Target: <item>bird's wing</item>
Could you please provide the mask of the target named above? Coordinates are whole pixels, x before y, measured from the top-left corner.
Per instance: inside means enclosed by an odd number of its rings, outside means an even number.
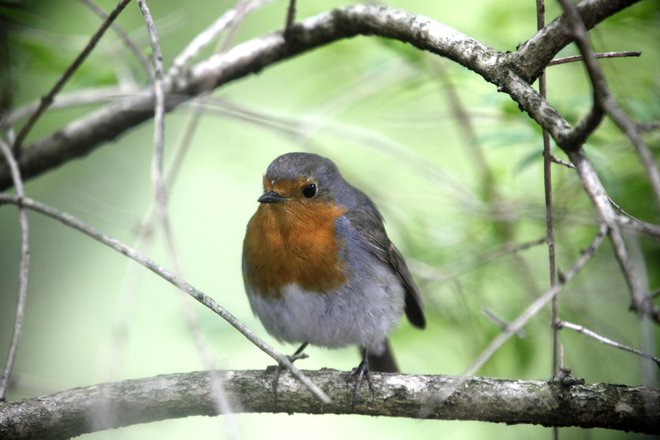
[[[347,211],[344,215],[359,232],[360,236],[368,242],[370,252],[380,260],[389,265],[397,275],[400,280],[405,291],[405,312],[409,321],[417,327],[422,328],[426,325],[420,293],[406,264],[401,254],[389,239],[384,228],[382,217],[373,203],[367,196],[362,193],[363,198],[358,205]]]

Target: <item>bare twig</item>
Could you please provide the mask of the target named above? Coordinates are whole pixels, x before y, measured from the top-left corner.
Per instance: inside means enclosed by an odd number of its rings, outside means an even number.
[[[513,335],[520,331],[527,322],[539,312],[542,308],[548,304],[551,300],[560,290],[568,282],[586,265],[596,251],[600,246],[607,232],[607,228],[601,225],[599,230],[590,246],[581,255],[570,270],[564,275],[563,279],[550,288],[540,297],[531,304],[499,335],[486,347],[473,363],[464,371],[463,376],[470,376],[476,373],[495,352]]]
[[[135,302],[134,298],[137,294],[139,279],[146,272],[134,261],[129,267],[123,285],[121,298],[113,325],[112,338],[108,351],[111,361],[103,363],[109,373],[105,376],[110,379],[115,379],[113,371],[118,363],[119,351],[123,342],[123,338],[127,333],[128,322],[132,316]],[[177,177],[189,149],[192,136],[199,120],[196,111],[191,121],[187,126],[182,138],[174,152],[174,157],[166,174],[166,184],[171,190],[177,181]],[[133,247],[142,254],[147,254],[157,218],[154,200],[151,198],[151,203],[146,210],[141,221]]]
[[[21,233],[21,260],[20,258],[18,277],[19,283],[13,331],[5,364],[0,379],[0,401],[4,401],[9,385],[18,349],[18,345],[22,332],[24,320],[27,296],[29,265],[29,226],[26,209],[22,206],[21,202],[25,196],[23,183],[19,168],[10,148],[4,141],[0,140],[0,149],[10,168],[18,202],[19,214],[19,221]]]
[[[641,357],[655,362],[658,367],[660,367],[660,358],[654,356],[643,352],[639,350],[617,342],[598,334],[580,325],[565,321],[561,321],[557,324],[559,328],[567,328],[592,338],[602,343],[637,355]]]
[[[510,324],[498,316],[493,312],[489,309],[485,308],[482,311],[485,316],[502,330],[505,331],[507,330]],[[527,337],[527,333],[522,329],[515,333],[517,337],[522,339]]]
[[[548,65],[559,51],[573,40],[573,35],[567,23],[567,18],[565,13],[554,20],[538,32],[531,38],[520,46],[514,55],[515,61],[520,67],[519,74],[527,83],[531,83],[539,76],[541,71]],[[576,5],[587,29],[591,29],[602,20],[629,6],[638,2],[640,0],[582,0]]]
[[[637,225],[637,229],[641,231],[646,228],[647,232],[646,233],[650,235],[654,235],[660,239],[660,225],[655,225],[643,222],[632,215],[626,211],[610,197],[608,197],[610,203],[618,212],[622,218],[617,218],[617,223],[621,225],[626,225],[626,227],[636,227],[632,225]]]
[[[423,417],[438,407],[444,406],[448,399],[453,398],[457,390],[461,389],[469,378],[477,372],[513,335],[521,331],[526,323],[548,304],[558,293],[564,285],[577,275],[582,268],[586,265],[602,243],[607,232],[607,227],[601,223],[599,230],[591,244],[581,255],[570,270],[554,285],[525,309],[515,320],[508,324],[498,336],[494,338],[469,367],[456,380],[452,387],[435,392],[421,411]]]
[[[653,161],[651,153],[641,139],[635,125],[627,117],[610,94],[606,80],[593,54],[586,32],[586,28],[575,6],[569,0],[559,0],[564,10],[576,43],[584,58],[585,63],[594,91],[594,110],[600,108],[605,109],[610,116],[628,136],[637,148],[652,186],[660,204],[660,174]],[[602,219],[610,229],[610,236],[616,256],[631,293],[632,299],[632,308],[642,316],[649,316],[660,323],[660,313],[652,304],[642,288],[640,280],[632,264],[623,236],[615,219],[615,214],[609,202],[609,198],[591,165],[578,144],[577,148],[570,148],[567,152],[578,172]]]
[[[540,238],[520,243],[512,242],[476,255],[471,255],[471,261],[465,263],[460,266],[458,261],[452,265],[459,266],[457,269],[439,271],[437,268],[428,266],[418,260],[410,259],[411,266],[414,266],[416,272],[421,276],[432,282],[443,282],[455,278],[476,268],[487,264],[499,258],[512,254],[516,254],[525,250],[541,245],[547,240],[544,236]]]
[[[157,30],[146,0],[138,0],[138,4],[143,15],[150,39],[153,54],[154,66],[154,93],[155,97],[154,122],[154,151],[152,159],[152,179],[154,183],[156,212],[163,228],[166,245],[177,279],[183,279],[183,273],[176,248],[174,234],[169,217],[166,184],[164,177],[164,116],[165,110],[164,103],[162,54]],[[182,305],[187,324],[197,348],[201,354],[206,367],[212,371],[217,367],[199,327],[197,318],[186,297],[183,299]],[[224,395],[221,384],[216,380],[212,380],[212,385],[217,389],[214,394],[217,398],[218,409],[224,414],[230,413],[231,409]],[[238,433],[234,430],[230,430],[231,437],[236,438]],[[183,292],[183,286],[177,285],[176,287]]]
[[[543,151],[544,200],[545,204],[546,238],[546,242],[548,253],[548,271],[550,288],[554,287],[557,281],[555,253],[554,223],[553,206],[552,181],[552,159],[550,135],[544,128],[542,131]],[[556,378],[558,371],[558,336],[557,323],[559,322],[557,301],[557,297],[555,294],[551,300],[551,327],[552,337],[551,360],[551,376]],[[545,26],[545,5],[544,0],[536,0],[537,31],[541,29]],[[543,99],[547,99],[546,73],[544,69],[539,78],[539,92]],[[558,434],[555,428],[554,437],[557,438]]]
[[[67,93],[59,94],[55,97],[49,109],[62,109],[91,104],[98,104],[127,97],[139,92],[139,89],[111,86],[113,87],[97,87],[89,89],[81,89]],[[15,124],[22,119],[31,115],[39,107],[39,102],[35,101],[16,108],[0,123],[4,126],[9,126]]]
[[[199,302],[224,319],[256,346],[271,357],[277,362],[282,364],[299,380],[323,402],[329,403],[330,399],[323,391],[305,376],[289,361],[288,357],[280,353],[260,338],[227,310],[201,291],[185,281],[179,279],[172,273],[153,261],[141,255],[125,244],[97,230],[91,226],[70,215],[49,206],[26,197],[21,199],[15,196],[0,193],[0,204],[11,204],[23,206],[57,220],[65,225],[77,230],[137,262],[165,280],[183,290]]]
[[[236,6],[223,14],[207,28],[196,36],[184,49],[181,53],[174,58],[172,65],[168,73],[168,77],[177,77],[185,66],[206,47],[222,32],[244,18],[248,14],[254,10],[272,1],[273,0],[248,0],[237,2]]]
[[[122,41],[124,45],[142,65],[146,72],[151,78],[153,75],[153,68],[149,60],[138,46],[124,30],[121,26],[114,22],[111,25],[112,28]],[[82,2],[92,11],[104,20],[108,17],[107,13],[91,0],[79,0]]]
[[[619,52],[610,52],[594,53],[594,57],[600,59],[608,58],[627,57],[639,57],[642,53],[638,51],[623,51]],[[554,59],[548,63],[548,66],[552,66],[575,62],[583,61],[583,58],[580,54],[575,56],[570,56]]]
[[[296,0],[289,0],[286,17],[285,26],[285,37],[290,34],[293,25],[295,21],[296,15]]]
[[[183,279],[183,272],[176,248],[174,233],[169,217],[166,184],[164,176],[164,117],[165,109],[164,100],[162,55],[157,31],[151,13],[145,0],[137,0],[147,25],[154,57],[154,83],[155,105],[154,152],[152,163],[152,176],[154,183],[156,212],[163,228],[167,250],[175,270],[176,278]],[[215,372],[217,366],[212,354],[200,328],[196,314],[185,296],[183,286],[177,285],[184,296],[181,303],[188,327],[206,368],[210,371],[211,384],[214,390],[213,394],[216,406],[220,413],[229,415],[228,423],[226,424],[228,436],[233,439],[239,438],[238,430],[230,403],[227,399],[223,384]]]
[[[602,222],[607,225],[614,251],[623,275],[631,294],[632,300],[631,308],[642,316],[648,316],[660,323],[660,312],[652,303],[641,287],[641,283],[633,265],[621,231],[619,227],[617,216],[612,206],[608,195],[599,179],[597,174],[591,163],[585,155],[582,149],[567,152],[579,176],[588,195],[591,199]]]
[[[559,142],[572,128],[559,113],[540,98],[518,71],[533,71],[548,62],[543,56],[553,56],[571,40],[565,20],[558,20],[547,26],[535,37],[553,42],[552,47],[543,47],[542,56],[534,51],[539,45],[524,45],[520,54],[509,54],[497,51],[447,26],[424,17],[387,7],[368,5],[353,5],[308,18],[296,24],[296,44],[289,44],[278,32],[242,43],[222,54],[215,55],[191,67],[186,76],[166,78],[165,85],[168,96],[167,110],[171,110],[203,92],[259,71],[278,62],[332,42],[357,35],[377,35],[410,43],[421,49],[446,57],[470,69],[508,94]],[[111,139],[151,117],[154,97],[146,91],[107,106],[70,124],[25,148],[19,161],[25,180],[74,158],[87,154],[103,142]],[[640,0],[582,0],[580,9],[591,27],[617,11]],[[11,184],[7,171],[0,163],[0,190]]]
[[[476,173],[480,178],[479,187],[480,194],[493,210],[498,210],[502,202],[501,197],[498,191],[495,177],[484,153],[483,148],[477,135],[474,125],[457,89],[440,61],[430,58],[429,63],[432,69],[433,77],[441,83],[452,115],[456,121],[461,136],[464,143],[467,147]],[[511,231],[506,231],[507,227],[504,226],[504,240],[511,240]],[[497,226],[499,228],[503,222],[499,222]]]
[[[581,53],[594,90],[594,107],[601,107],[629,139],[635,148],[639,156],[655,195],[657,205],[660,206],[660,173],[653,155],[641,136],[637,126],[621,108],[610,92],[604,75],[589,42],[586,28],[574,4],[567,0],[559,0],[572,30],[575,42]]]
[[[163,175],[164,159],[164,115],[165,111],[163,81],[163,74],[162,55],[157,31],[151,13],[145,0],[137,0],[138,5],[143,15],[149,36],[153,53],[154,75],[153,89],[155,98],[154,105],[154,152],[152,158],[152,178],[154,186],[156,203],[157,209],[162,219],[166,219],[167,205],[167,194]]]
[[[303,148],[308,148],[316,143],[312,136],[312,132],[321,129],[341,139],[348,139],[352,141],[388,154],[395,155],[411,167],[429,175],[441,183],[443,189],[450,189],[452,193],[461,195],[463,201],[474,198],[473,193],[454,178],[412,151],[405,145],[375,131],[359,126],[307,115],[298,115],[294,116],[282,115],[262,109],[258,110],[226,99],[220,99],[210,96],[203,100],[200,104],[226,116],[273,130],[300,144]],[[321,150],[321,146],[317,146],[317,150]]]
[[[639,220],[627,214],[616,216],[615,220],[618,225],[622,227],[636,232],[642,234],[650,236],[657,239],[660,239],[660,225],[653,224]]]
[[[566,167],[570,169],[575,169],[575,166],[571,163],[563,160],[551,154],[550,156],[550,160],[555,163]]]
[[[648,122],[646,123],[642,123],[638,124],[638,130],[641,132],[647,132],[654,131],[660,129],[660,122]]]
[[[115,9],[111,12],[91,39],[83,50],[57,81],[51,90],[42,98],[39,106],[18,133],[12,147],[15,156],[20,157],[20,148],[27,135],[39,118],[52,103],[54,97],[62,88],[92,51],[110,25],[118,16],[131,0],[120,0]]]
[[[227,433],[230,438],[236,438],[240,437],[233,413],[237,411],[229,403],[223,381],[216,372],[217,365],[206,340],[200,328],[196,314],[188,302],[188,298],[184,298],[182,305],[188,326],[205,366],[209,372],[210,380],[214,390],[213,395],[217,411],[227,416]],[[225,29],[229,30],[228,35],[222,41],[217,44],[219,51],[229,46],[233,31],[251,10],[266,3],[266,1],[245,1],[239,0],[235,8],[227,12],[208,29],[196,37],[175,61],[175,65],[171,69],[169,75],[173,75],[174,69],[180,68],[200,50]],[[175,182],[191,144],[192,139],[204,111],[204,106],[195,106],[189,122],[176,150],[170,167],[164,179],[169,189]],[[174,235],[169,222],[169,217],[165,216],[162,219],[168,250],[174,266],[177,277],[183,279],[182,267],[179,261],[178,254],[175,250]],[[153,214],[157,212],[151,204],[142,223],[140,238],[146,238],[152,236],[147,232],[152,229],[155,218]],[[198,101],[204,101],[208,95],[204,93]]]
[[[581,255],[570,270],[553,286],[531,304],[495,338],[491,342],[481,353],[456,381],[452,387],[436,392],[421,411],[422,417],[428,414],[436,408],[445,404],[449,398],[453,398],[454,393],[462,387],[469,378],[477,372],[514,334],[518,334],[523,328],[526,323],[548,304],[558,293],[565,284],[575,277],[588,262],[602,243],[608,230],[605,224],[601,224],[599,230],[591,244]]]

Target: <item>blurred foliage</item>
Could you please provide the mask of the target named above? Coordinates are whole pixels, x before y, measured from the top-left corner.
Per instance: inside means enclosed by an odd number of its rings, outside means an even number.
[[[271,340],[251,313],[241,287],[240,258],[243,229],[255,208],[263,171],[273,157],[292,150],[314,151],[334,159],[347,179],[370,194],[384,214],[390,236],[408,259],[427,304],[429,328],[421,333],[404,322],[391,339],[405,373],[460,374],[501,330],[484,312],[509,322],[548,287],[547,250],[541,245],[511,254],[506,247],[544,237],[545,223],[540,129],[508,97],[467,70],[397,42],[361,37],[324,47],[217,90],[206,108],[171,196],[171,214],[186,279],[210,295],[284,352],[294,350]],[[26,325],[10,399],[16,399],[99,382],[206,368],[186,328],[179,296],[170,286],[81,235],[39,215],[31,214],[31,273]],[[134,129],[88,156],[27,182],[27,194],[77,216],[124,242],[135,243],[141,219],[151,202],[150,162],[153,126],[149,123]],[[49,89],[99,25],[99,19],[80,2],[36,1],[1,2],[3,84],[15,107],[38,100]],[[602,61],[612,92],[638,122],[660,121],[660,3],[643,2],[609,19],[591,34],[596,50],[641,50],[641,57]],[[276,432],[292,437],[336,438],[340,436],[435,438],[441,433],[452,438],[526,438],[551,435],[547,428],[341,416],[239,415],[237,419],[244,438],[261,438]],[[657,326],[648,340],[637,317],[628,311],[629,294],[607,243],[584,270],[559,296],[560,317],[632,346],[657,351]],[[534,1],[465,0],[460,4],[414,0],[385,3],[429,16],[499,49],[511,50],[535,33]],[[590,139],[586,148],[613,199],[634,217],[657,223],[660,216],[642,168],[627,139],[608,121]],[[597,231],[597,218],[573,171],[553,165],[558,269],[567,271]],[[529,323],[523,336],[510,340],[478,374],[490,376],[545,380],[550,377],[551,349],[550,315],[547,309]],[[588,382],[645,383],[640,359],[565,330],[560,335],[565,364]],[[227,1],[186,3],[162,0],[149,3],[156,19],[166,64],[202,29],[234,3]],[[149,77],[111,30],[65,89],[64,93],[103,85],[146,85]],[[13,321],[19,246],[15,208],[1,207],[0,220],[0,353],[6,353]],[[219,318],[196,306],[200,324],[221,368],[263,368],[272,362]],[[589,110],[591,91],[582,66],[576,63],[548,70],[549,101],[572,123]],[[223,418],[190,418],[127,428],[116,433],[98,433],[85,438],[215,438],[222,430]],[[255,12],[237,29],[236,43],[279,29],[284,22],[285,2],[277,1]],[[631,234],[627,236],[636,265],[654,290],[660,285],[660,243]],[[355,350],[311,349],[301,368],[351,368],[358,362]],[[170,162],[191,120],[191,105],[167,115],[166,144]],[[96,108],[92,106],[50,112],[36,126],[27,143]],[[151,51],[138,6],[131,5],[117,20],[146,55]],[[469,140],[446,96],[451,83],[469,117],[476,143]],[[561,429],[561,439],[635,437],[602,430]],[[300,19],[348,2],[298,2]],[[167,267],[172,264],[157,235],[143,252]],[[644,134],[656,157],[660,154],[658,131]],[[490,177],[475,163],[474,148],[483,153]],[[558,4],[549,1],[547,23],[558,14]],[[98,4],[108,11],[116,2],[105,0]],[[572,45],[561,56],[577,53]]]

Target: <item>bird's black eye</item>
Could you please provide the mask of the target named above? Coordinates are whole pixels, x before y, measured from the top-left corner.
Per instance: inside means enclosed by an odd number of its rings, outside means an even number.
[[[309,184],[303,188],[302,193],[305,198],[310,198],[314,197],[317,193],[317,187],[315,183],[311,183]]]

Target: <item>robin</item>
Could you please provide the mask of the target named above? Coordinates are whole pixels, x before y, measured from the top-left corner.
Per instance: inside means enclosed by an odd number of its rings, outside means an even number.
[[[397,324],[404,311],[409,321],[421,330],[426,326],[420,294],[401,254],[387,236],[381,215],[370,198],[345,180],[331,160],[315,154],[303,153],[289,153],[278,157],[270,164],[263,179],[264,192],[258,199],[260,205],[248,224],[244,241],[242,261],[244,284],[251,307],[269,333],[279,340],[302,344],[290,359],[294,360],[304,356],[303,351],[309,344],[332,348],[356,345],[361,348],[362,360],[346,379],[355,379],[354,400],[365,376],[372,389],[369,371],[397,372],[398,368],[388,341],[388,334]],[[275,392],[279,373],[278,367],[273,387]]]

